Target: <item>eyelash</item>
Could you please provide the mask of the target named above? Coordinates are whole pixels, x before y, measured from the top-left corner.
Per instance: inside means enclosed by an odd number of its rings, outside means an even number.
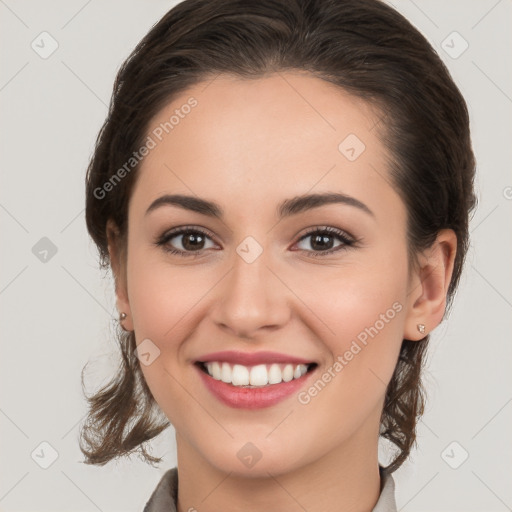
[[[343,231],[339,229],[327,226],[322,228],[316,227],[306,232],[298,241],[299,242],[314,234],[326,234],[338,237],[343,243],[343,245],[324,251],[310,251],[301,249],[298,251],[308,253],[313,257],[321,257],[334,254],[339,251],[348,249],[355,246],[360,240],[355,239]],[[170,240],[180,235],[193,233],[195,234],[199,233],[210,239],[212,238],[209,233],[199,228],[191,226],[186,226],[181,228],[177,228],[166,233],[156,240],[155,245],[162,247],[166,252],[183,257],[200,257],[205,249],[197,251],[184,251],[165,246]]]

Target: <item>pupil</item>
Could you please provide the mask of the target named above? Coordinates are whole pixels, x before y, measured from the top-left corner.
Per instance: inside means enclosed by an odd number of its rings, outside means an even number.
[[[201,248],[200,246],[203,241],[204,243],[203,236],[204,235],[198,234],[194,234],[192,233],[185,236],[183,242],[183,246],[187,249],[194,249]]]
[[[327,242],[332,238],[328,235],[317,235],[313,237],[312,246],[315,248],[316,245],[319,244],[316,248],[323,249],[327,249],[331,248],[329,243]],[[327,245],[328,247],[325,246]]]

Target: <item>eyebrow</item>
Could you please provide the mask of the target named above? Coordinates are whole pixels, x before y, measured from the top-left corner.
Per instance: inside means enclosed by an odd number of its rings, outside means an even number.
[[[284,200],[278,207],[277,211],[279,219],[292,216],[312,209],[331,204],[343,204],[357,208],[374,217],[375,215],[366,204],[355,198],[341,193],[319,193],[315,194],[307,194]],[[146,211],[146,215],[158,208],[167,205],[175,206],[204,215],[215,218],[222,219],[225,214],[221,206],[214,202],[197,197],[177,194],[173,195],[166,194],[153,201]]]

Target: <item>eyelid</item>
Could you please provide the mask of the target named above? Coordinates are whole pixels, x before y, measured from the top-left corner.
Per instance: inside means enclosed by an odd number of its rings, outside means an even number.
[[[160,238],[168,237],[172,235],[182,234],[183,232],[194,231],[199,232],[208,236],[211,238],[215,237],[208,229],[194,225],[185,225],[172,228],[164,232]]]
[[[307,229],[302,235],[301,234],[299,240],[301,240],[305,237],[313,233],[322,232],[326,232],[330,234],[336,235],[341,237],[342,236],[348,240],[355,243],[357,239],[347,231],[340,228],[336,228],[331,226],[326,226],[317,225]]]

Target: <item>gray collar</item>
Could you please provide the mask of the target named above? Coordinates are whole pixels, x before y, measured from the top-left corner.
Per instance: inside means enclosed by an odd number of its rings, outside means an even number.
[[[178,487],[178,472],[176,467],[165,472],[144,508],[143,512],[176,512],[177,495]],[[387,472],[384,468],[380,467],[382,487],[381,493],[378,501],[371,512],[397,512],[395,497],[395,486],[392,474]]]

